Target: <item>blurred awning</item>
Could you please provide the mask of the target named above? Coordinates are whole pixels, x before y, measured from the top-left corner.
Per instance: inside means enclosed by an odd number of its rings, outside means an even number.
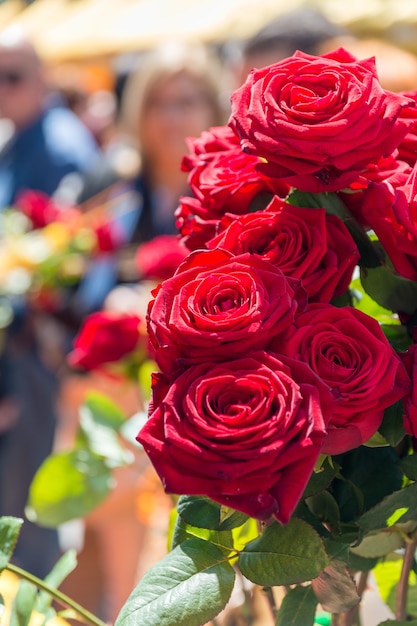
[[[12,20],[16,18],[18,14],[22,12],[26,5],[24,4],[23,0],[10,0],[1,4],[0,5],[0,29],[5,27],[12,22]]]
[[[20,29],[27,37],[36,41],[42,38],[42,34],[47,33],[49,28],[54,28],[58,21],[63,15],[70,3],[69,0],[38,0],[27,6],[4,26],[13,26]],[[0,8],[5,7],[10,4],[14,0],[8,0]]]
[[[42,55],[51,61],[77,60],[100,56],[147,49],[167,39],[180,38],[216,43],[250,36],[276,16],[303,4],[306,0],[292,0],[289,7],[288,0],[37,0],[11,19],[11,23],[20,26],[39,48]],[[417,0],[328,0],[312,0],[307,4],[317,6],[333,21],[345,26],[360,36],[378,36],[389,39],[417,52]],[[0,7],[0,29],[3,25],[2,16],[15,7],[17,0],[6,0]]]

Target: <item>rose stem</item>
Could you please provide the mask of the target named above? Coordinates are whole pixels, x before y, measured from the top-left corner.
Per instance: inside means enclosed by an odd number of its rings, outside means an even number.
[[[26,571],[10,563],[9,562],[5,569],[16,574],[20,577],[30,582],[40,589],[41,589],[47,592],[61,604],[66,607],[74,610],[85,622],[94,626],[106,626],[105,622],[102,621],[80,605],[57,589],[52,588],[42,580]]]
[[[414,539],[406,544],[400,578],[397,590],[396,604],[395,617],[397,621],[405,620],[406,616],[406,608],[408,589],[408,581],[410,572],[413,565],[415,552],[417,545],[417,535]]]
[[[338,618],[338,619],[333,626],[360,626],[360,615],[359,613],[360,601],[356,606],[349,610],[349,611],[338,614],[334,614],[333,618],[334,617]],[[360,572],[358,581],[357,586],[357,591],[360,599],[362,599],[363,594],[365,590],[368,576],[368,572]]]

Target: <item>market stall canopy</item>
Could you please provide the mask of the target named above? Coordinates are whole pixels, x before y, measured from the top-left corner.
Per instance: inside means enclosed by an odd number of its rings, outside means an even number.
[[[10,24],[13,19],[17,17],[18,14],[22,12],[25,6],[23,0],[10,0],[1,4],[0,5],[0,27],[1,29],[5,27]]]
[[[0,28],[7,23],[19,26],[35,43],[44,57],[51,61],[73,60],[147,49],[169,38],[191,39],[212,43],[220,43],[230,39],[237,39],[249,37],[271,20],[289,9],[287,0],[37,0],[21,11],[16,0],[6,0],[0,7]],[[417,2],[410,0],[351,0],[344,2],[337,0],[310,0],[309,5],[318,7],[331,20],[350,29],[359,36],[382,36],[417,52]],[[291,9],[304,4],[306,0],[292,0]]]

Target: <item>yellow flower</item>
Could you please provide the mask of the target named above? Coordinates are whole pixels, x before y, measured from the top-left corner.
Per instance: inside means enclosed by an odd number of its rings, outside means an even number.
[[[48,243],[50,245],[54,252],[59,252],[63,251],[68,248],[69,243],[72,236],[70,230],[66,224],[57,222],[53,222],[48,225],[42,229],[43,236]]]

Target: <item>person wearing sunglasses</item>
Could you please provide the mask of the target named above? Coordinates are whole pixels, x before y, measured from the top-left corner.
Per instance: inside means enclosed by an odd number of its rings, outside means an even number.
[[[11,28],[0,33],[0,119],[9,125],[0,124],[0,209],[13,204],[21,191],[25,189],[39,190],[52,195],[57,188],[63,177],[72,172],[84,171],[98,154],[98,149],[92,136],[75,115],[68,109],[63,106],[51,105],[51,99],[44,76],[42,63],[33,45],[22,36],[20,32]],[[7,127],[8,134],[1,131]]]

